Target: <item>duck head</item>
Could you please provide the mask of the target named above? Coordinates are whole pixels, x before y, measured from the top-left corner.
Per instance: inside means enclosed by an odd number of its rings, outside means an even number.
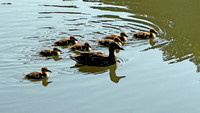
[[[71,35],[70,38],[70,40],[73,40],[78,41],[74,35]]]
[[[88,42],[86,42],[85,41],[84,46],[92,48]]]
[[[54,46],[53,51],[62,53],[63,52],[59,49],[57,48],[59,47],[55,47]]]
[[[154,28],[150,28],[150,33],[153,33],[158,34],[156,30]]]
[[[118,44],[115,42],[111,42],[110,47],[109,45],[109,49],[115,49],[113,50],[117,49],[124,50],[124,48],[123,48]]]
[[[47,67],[42,67],[41,71],[43,72],[41,73],[51,72],[50,69],[49,71]]]
[[[123,31],[121,31],[120,35],[123,36],[128,37],[126,33]]]

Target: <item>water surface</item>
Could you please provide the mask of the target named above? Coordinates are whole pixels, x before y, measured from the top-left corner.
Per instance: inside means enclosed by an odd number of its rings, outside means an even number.
[[[199,1],[174,1],[170,0],[166,1],[152,0],[145,1],[135,0],[128,0],[124,1],[118,0],[95,1],[79,0],[65,0],[45,1],[37,0],[31,1],[21,0],[17,1],[11,0],[2,0],[0,3],[1,16],[0,21],[0,39],[1,43],[0,68],[0,111],[6,113],[34,113],[38,112],[59,113],[65,112],[76,113],[120,113],[124,112],[145,113],[199,113],[199,101],[198,101],[200,90],[199,73],[199,44],[198,35],[199,25],[198,21]],[[119,62],[115,65],[104,67],[97,67],[83,66],[74,68],[75,62],[68,57],[71,55],[76,55],[65,48],[61,48],[64,53],[59,58],[41,57],[37,54],[40,50],[52,48],[52,41],[75,35],[81,44],[87,41],[91,44],[93,51],[100,51],[108,54],[107,48],[99,46],[96,40],[102,38],[102,36],[114,33],[119,34],[121,30],[125,31],[128,35],[128,40],[123,47],[126,51],[120,51],[117,55]],[[24,80],[22,75],[34,71],[39,71],[42,66],[47,66],[51,71],[49,80],[37,81],[32,81]],[[131,32],[137,32],[141,30],[147,31],[150,27],[155,28],[159,33],[155,40],[137,40],[131,37]]]

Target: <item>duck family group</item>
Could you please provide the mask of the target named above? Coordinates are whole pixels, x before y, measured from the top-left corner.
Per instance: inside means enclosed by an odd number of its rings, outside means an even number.
[[[76,42],[78,41],[75,36],[71,35],[70,38],[64,38],[58,41],[55,41],[53,42],[55,47],[52,49],[48,49],[40,51],[39,54],[46,57],[49,56],[58,56],[61,54],[61,50],[56,46],[67,46],[72,45],[69,47],[71,51],[75,51],[79,53],[79,55],[71,56],[70,57],[71,59],[75,61],[79,64],[91,66],[108,66],[116,63],[117,61],[117,57],[115,54],[115,49],[124,50],[121,46],[127,39],[126,37],[128,37],[124,31],[121,31],[120,35],[114,34],[106,36],[104,36],[102,40],[98,40],[98,42],[100,45],[107,46],[109,49],[109,55],[107,55],[101,52],[89,52],[91,51],[91,47],[89,43],[87,42],[83,43],[85,44],[80,44]],[[35,71],[28,74],[25,74],[24,77],[26,79],[39,79],[48,78],[49,76],[50,75],[46,72],[52,72],[46,67],[42,67],[41,72],[39,71]],[[148,39],[155,38],[157,33],[157,32],[154,28],[150,28],[149,32],[143,31],[136,33],[132,32],[133,37],[143,39]]]

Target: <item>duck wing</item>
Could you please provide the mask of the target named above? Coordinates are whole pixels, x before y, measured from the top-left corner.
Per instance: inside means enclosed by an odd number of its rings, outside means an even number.
[[[99,44],[106,46],[109,46],[111,42],[114,42],[114,40],[110,39],[105,39],[103,40],[98,40]]]
[[[70,49],[74,51],[77,50],[82,50],[82,47],[85,45],[81,44],[76,44],[70,47]]]
[[[110,35],[102,37],[105,39],[110,39],[119,38],[121,36],[116,34],[112,34]]]
[[[56,45],[60,46],[61,44],[61,46],[64,45],[68,44],[68,41],[71,39],[67,38],[64,38],[58,41],[56,41],[55,40],[54,45]]]
[[[71,56],[71,59],[75,60],[77,63],[87,65],[98,66],[105,65],[104,61],[105,63],[108,59],[108,55],[105,54],[100,52],[80,52],[80,55],[78,56]]]
[[[25,74],[24,76],[25,78],[30,79],[42,79],[44,77],[42,73],[43,72],[32,72],[28,74]]]
[[[43,50],[38,53],[45,56],[51,56],[51,54],[53,50]]]
[[[137,38],[147,38],[151,35],[150,34],[149,32],[138,32],[140,33],[136,33],[133,35]]]

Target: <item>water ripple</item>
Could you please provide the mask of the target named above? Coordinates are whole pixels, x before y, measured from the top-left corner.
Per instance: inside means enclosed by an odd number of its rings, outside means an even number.
[[[89,13],[85,13],[77,12],[38,12],[38,14],[77,14],[90,15]]]
[[[66,8],[79,8],[77,6],[73,5],[69,6],[61,5],[38,5],[40,6],[53,7]]]

